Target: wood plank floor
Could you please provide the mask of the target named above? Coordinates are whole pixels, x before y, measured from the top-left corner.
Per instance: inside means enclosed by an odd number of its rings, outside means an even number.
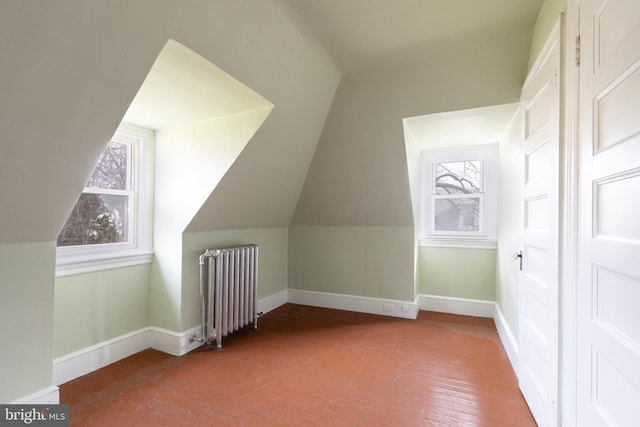
[[[175,357],[153,350],[147,350],[95,372],[60,386],[61,403],[70,403],[71,425],[134,426],[488,426],[536,426],[519,389],[517,382],[491,319],[422,312],[416,321],[288,304],[261,317],[258,331],[245,330],[228,337],[220,350],[202,348],[181,357]]]

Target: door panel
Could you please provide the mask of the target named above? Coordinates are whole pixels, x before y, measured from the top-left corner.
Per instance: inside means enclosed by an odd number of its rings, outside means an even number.
[[[577,416],[579,426],[636,426],[640,415],[640,298],[640,156],[640,13],[640,3],[636,0],[584,0],[580,4],[581,27],[580,108],[580,150],[578,272],[577,294],[578,298],[578,405]]]
[[[523,157],[525,169],[523,234],[522,269],[520,276],[519,331],[519,375],[520,387],[538,424],[545,427],[557,425],[556,397],[558,390],[558,294],[559,160],[559,88],[557,83],[560,60],[559,28],[558,24],[523,87],[521,99],[524,132]]]

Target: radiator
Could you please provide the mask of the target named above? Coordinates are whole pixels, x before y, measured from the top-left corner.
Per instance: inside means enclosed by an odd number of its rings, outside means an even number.
[[[200,282],[202,325],[202,337],[193,339],[210,344],[215,341],[218,349],[222,347],[222,338],[244,327],[251,326],[257,330],[258,318],[257,303],[258,269],[258,246],[254,244],[235,247],[211,250],[206,250],[200,257]]]

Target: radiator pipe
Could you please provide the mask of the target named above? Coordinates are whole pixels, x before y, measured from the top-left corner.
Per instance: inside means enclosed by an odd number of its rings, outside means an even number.
[[[205,258],[213,256],[213,257],[217,256],[217,252],[207,249],[204,253],[200,255],[199,260],[200,291],[201,305],[201,336],[197,337],[195,334],[190,338],[190,342],[207,342],[206,319],[206,313],[205,311],[206,301],[204,289],[205,283],[204,272]]]

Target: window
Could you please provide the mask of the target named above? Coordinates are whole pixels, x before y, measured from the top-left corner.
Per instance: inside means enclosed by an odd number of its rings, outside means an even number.
[[[151,245],[153,150],[154,135],[152,131],[126,124],[122,124],[106,147],[70,214],[57,239],[57,276],[65,275],[150,262],[151,258]]]
[[[422,190],[421,211],[420,244],[430,246],[439,246],[495,248],[496,230],[496,197],[497,193],[496,166],[497,149],[495,144],[452,149],[429,151],[423,151],[421,156]]]
[[[74,246],[131,242],[132,236],[132,224],[131,217],[135,210],[135,204],[134,183],[132,179],[132,160],[134,160],[135,142],[124,140],[120,141],[120,135],[116,135],[106,148],[57,239],[57,246]]]

